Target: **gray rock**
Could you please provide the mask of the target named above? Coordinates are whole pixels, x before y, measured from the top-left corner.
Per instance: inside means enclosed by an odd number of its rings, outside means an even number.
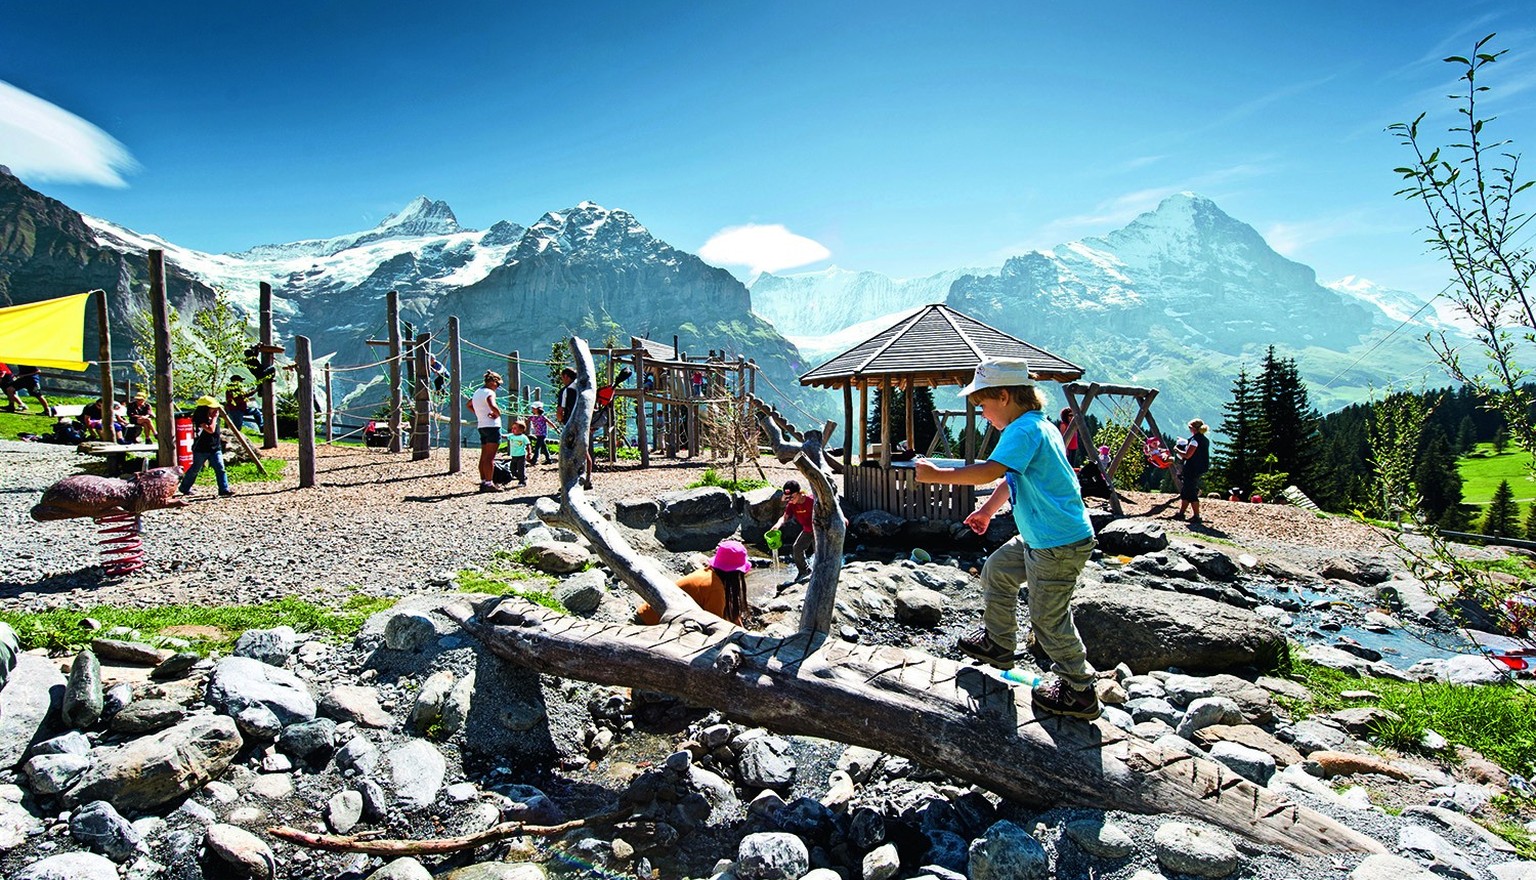
[[[113,862],[99,855],[86,852],[71,852],[50,856],[25,867],[15,876],[15,880],[118,880],[117,869]]]
[[[1439,876],[1409,859],[1394,855],[1379,853],[1367,856],[1348,876],[1348,880],[1443,880]]]
[[[369,686],[342,684],[331,689],[319,701],[318,712],[339,722],[350,722],[371,728],[388,728],[394,720],[380,705],[377,690]]]
[[[1232,742],[1223,741],[1213,744],[1209,753],[1211,758],[1225,765],[1239,775],[1260,786],[1266,786],[1276,770],[1276,760],[1269,753]]]
[[[1154,741],[1155,745],[1166,751],[1176,751],[1185,753],[1197,758],[1206,759],[1206,754],[1196,744],[1184,738],[1172,733],[1167,733],[1157,737]]]
[[[120,810],[131,813],[148,811],[199,788],[222,773],[243,744],[232,718],[216,715],[201,715],[162,732],[137,739],[117,748],[97,750],[92,765],[64,795],[66,807],[97,800],[107,800]]]
[[[803,841],[794,834],[779,832],[758,832],[743,837],[738,848],[735,872],[739,880],[797,880],[809,871],[809,851]]]
[[[207,687],[208,701],[233,717],[248,706],[264,705],[285,725],[312,720],[316,715],[316,704],[305,683],[291,672],[249,658],[229,657],[219,661],[209,679]]]
[[[796,773],[795,763],[788,755],[790,743],[782,738],[770,735],[757,738],[746,743],[738,757],[737,772],[738,782],[749,788],[770,788],[782,791],[792,784]]]
[[[419,734],[425,733],[441,719],[443,704],[454,684],[453,670],[443,669],[429,676],[421,685],[407,719],[409,729]]]
[[[1181,713],[1170,703],[1166,700],[1152,697],[1144,697],[1130,700],[1123,706],[1138,723],[1150,720],[1160,721],[1172,727],[1178,723]]]
[[[722,539],[734,535],[739,525],[739,516],[735,497],[728,491],[715,487],[701,487],[662,495],[658,499],[660,506],[655,527],[655,537],[670,550],[710,550]]]
[[[1491,851],[1512,854],[1516,852],[1515,846],[1460,812],[1430,805],[1409,805],[1403,809],[1402,814],[1406,817],[1426,817],[1449,829],[1456,830],[1464,835],[1478,840]]]
[[[1497,880],[1536,880],[1536,861],[1517,861],[1489,864],[1488,871]]]
[[[1393,577],[1393,571],[1383,559],[1354,553],[1347,553],[1329,559],[1319,569],[1318,574],[1324,578],[1350,581],[1357,584],[1368,585],[1376,585],[1387,581]]]
[[[401,610],[391,613],[384,626],[383,633],[384,646],[391,650],[405,652],[418,652],[436,642],[438,635],[436,626],[428,615],[419,611]]]
[[[575,574],[561,582],[554,590],[554,596],[567,610],[577,614],[588,614],[598,609],[606,593],[607,580],[603,572],[597,569],[590,569]]]
[[[273,741],[282,733],[283,723],[274,712],[264,704],[256,703],[240,708],[234,716],[238,728],[242,735],[253,740],[262,741]]]
[[[64,754],[87,755],[92,747],[90,741],[84,734],[77,731],[69,731],[64,734],[38,743],[32,750],[33,756],[48,754]]]
[[[1339,751],[1353,753],[1359,753],[1364,749],[1346,733],[1337,727],[1312,720],[1306,720],[1278,730],[1279,738],[1290,743],[1305,756],[1315,751]]]
[[[144,844],[142,835],[134,826],[121,816],[111,804],[104,801],[95,801],[80,807],[71,814],[69,824],[71,836],[77,841],[117,862],[123,862],[140,854]]]
[[[446,762],[439,750],[431,743],[420,739],[415,739],[389,752],[392,783],[397,800],[404,809],[411,810],[429,806],[436,800],[446,773]]]
[[[1178,707],[1186,707],[1196,700],[1217,695],[1215,688],[1211,681],[1212,677],[1193,676],[1178,674],[1171,674],[1162,679],[1160,685],[1167,700]]]
[[[346,790],[335,793],[328,801],[326,819],[329,826],[336,834],[347,834],[355,827],[362,817],[363,807],[363,798],[361,793],[354,790]]]
[[[861,868],[862,880],[888,880],[898,873],[900,866],[900,860],[895,843],[886,843],[866,853],[862,861]]]
[[[557,575],[566,575],[581,571],[587,567],[592,561],[591,553],[579,544],[546,540],[530,543],[523,549],[521,558],[530,566],[545,573]]]
[[[0,622],[0,690],[4,687],[10,672],[16,666],[17,658],[21,653],[19,637],[8,623]]]
[[[337,727],[336,722],[328,718],[316,718],[312,720],[290,725],[284,728],[277,741],[277,749],[295,759],[315,764],[324,763],[336,748]]]
[[[855,538],[879,540],[890,539],[898,536],[906,522],[904,518],[882,510],[869,510],[856,515],[848,522],[848,534]]]
[[[732,785],[718,774],[693,764],[688,769],[689,784],[692,789],[704,795],[711,808],[710,822],[723,821],[736,814],[740,807],[739,800]]]
[[[924,870],[934,874],[933,866],[950,871],[963,880],[969,857],[969,841],[955,832],[939,829],[925,832],[929,845],[928,851],[923,857],[927,863]]]
[[[81,777],[90,766],[91,762],[88,756],[65,753],[37,755],[27,761],[23,768],[33,792],[40,795],[51,796],[60,794]]]
[[[185,651],[176,653],[158,664],[150,674],[151,679],[161,681],[178,679],[185,676],[189,672],[203,659],[195,652]]]
[[[297,645],[297,635],[293,628],[286,626],[279,626],[272,629],[262,630],[248,630],[241,635],[232,652],[234,656],[250,658],[277,667],[283,667]]]
[[[250,880],[274,880],[279,875],[276,860],[268,845],[254,834],[234,825],[215,823],[207,828],[205,839],[209,852],[230,866],[241,877]]]
[[[367,880],[432,880],[430,872],[416,859],[409,857],[403,857],[391,861],[367,876]]]
[[[389,800],[382,786],[374,780],[367,778],[360,778],[353,783],[354,790],[358,791],[363,797],[363,814],[364,818],[375,821],[382,819],[387,815],[389,807]]]
[[[1105,554],[1133,556],[1165,550],[1169,543],[1166,533],[1160,524],[1153,521],[1133,519],[1117,519],[1098,529],[1097,537],[1099,545]]]
[[[1049,875],[1049,858],[1042,845],[1014,823],[1002,819],[990,826],[982,837],[972,841],[969,851],[969,880],[1045,880]]]
[[[1203,697],[1192,702],[1176,726],[1176,733],[1187,739],[1192,739],[1197,730],[1215,724],[1235,725],[1244,723],[1245,719],[1240,709],[1233,700],[1223,697]]]
[[[62,719],[67,726],[77,729],[91,728],[100,718],[104,707],[104,691],[99,659],[91,650],[83,650],[77,654],[73,662],[63,702]]]
[[[1239,574],[1239,566],[1225,552],[1209,547],[1180,541],[1174,545],[1176,550],[1197,569],[1202,576],[1216,581],[1229,582],[1235,580]]]
[[[156,666],[172,655],[170,651],[140,642],[103,638],[92,640],[91,650],[101,659],[124,664]]]
[[[1135,849],[1133,841],[1119,826],[1101,819],[1069,821],[1064,829],[1066,836],[1085,852],[1097,858],[1108,859],[1120,859],[1131,855]]]
[[[1471,857],[1428,828],[1418,825],[1409,825],[1400,829],[1398,839],[1398,849],[1410,853],[1414,853],[1429,861],[1431,870],[1438,874],[1465,878],[1465,880],[1479,880],[1481,874]]]
[[[178,724],[186,718],[187,712],[180,704],[167,700],[152,699],[132,702],[112,717],[110,728],[115,732],[135,736],[155,732]]]
[[[437,880],[546,880],[547,874],[541,866],[535,863],[523,863],[517,864],[502,862],[489,862],[462,867],[440,875]]]
[[[946,602],[943,594],[935,590],[921,588],[897,591],[896,597],[895,619],[904,625],[925,628],[937,627],[940,623]]]
[[[30,837],[41,835],[44,830],[44,824],[17,801],[0,798],[0,855],[24,844]]]
[[[1283,633],[1251,612],[1195,595],[1181,595],[1176,603],[1168,600],[1168,594],[1127,583],[1087,583],[1076,592],[1073,605],[1074,619],[1089,651],[1089,661],[1098,668],[1111,668],[1123,662],[1137,673],[1176,666],[1182,669],[1222,671],[1235,667],[1250,666],[1265,669],[1274,666],[1287,649]]]
[[[377,768],[381,759],[381,754],[377,746],[365,736],[359,733],[352,736],[336,755],[336,764],[344,770],[354,770],[358,773],[365,776],[371,775]]]
[[[648,529],[656,523],[660,512],[660,504],[653,498],[641,496],[619,499],[614,502],[615,520],[621,524],[633,529]]]
[[[126,682],[120,682],[107,689],[104,693],[103,710],[103,718],[110,719],[133,702],[133,693],[132,686]]]
[[[1158,863],[1168,870],[1198,877],[1213,878],[1226,877],[1239,868],[1240,856],[1230,838],[1223,832],[1179,822],[1166,822],[1157,829],[1154,836]]]

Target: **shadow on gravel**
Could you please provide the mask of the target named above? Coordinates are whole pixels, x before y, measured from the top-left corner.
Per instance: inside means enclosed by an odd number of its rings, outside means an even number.
[[[402,502],[435,503],[458,498],[466,498],[480,494],[477,488],[464,491],[447,493],[439,495],[407,495],[402,497]]]
[[[108,582],[104,572],[100,565],[94,565],[72,572],[66,572],[55,574],[40,580],[23,583],[12,581],[0,581],[0,598],[13,598],[22,593],[48,594],[53,593],[64,593],[79,589],[105,586]]]

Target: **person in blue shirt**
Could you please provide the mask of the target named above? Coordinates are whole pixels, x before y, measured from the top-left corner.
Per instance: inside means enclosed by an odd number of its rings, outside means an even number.
[[[1030,377],[1025,359],[984,359],[977,367],[973,381],[960,392],[1002,436],[987,461],[959,467],[940,467],[921,457],[915,463],[918,482],[977,485],[1003,480],[984,503],[964,521],[976,534],[985,534],[993,516],[1011,499],[1018,534],[989,556],[981,575],[984,602],[983,625],[957,642],[958,651],[1000,668],[1011,668],[1017,658],[1018,596],[1021,584],[1027,583],[1030,619],[1035,638],[1051,660],[1053,675],[1031,691],[1035,709],[1066,716],[1091,719],[1102,713],[1084,643],[1074,624],[1070,604],[1079,577],[1095,546],[1094,534],[1058,426],[1043,415],[1044,397]]]

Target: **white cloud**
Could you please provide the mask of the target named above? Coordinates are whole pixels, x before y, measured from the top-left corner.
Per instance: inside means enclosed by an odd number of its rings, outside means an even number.
[[[13,173],[32,182],[55,182],[93,184],[116,188],[128,186],[121,174],[135,171],[139,166],[125,146],[91,123],[49,102],[0,80],[0,163],[9,167]]]
[[[829,258],[832,253],[819,242],[791,232],[781,224],[748,224],[723,229],[713,235],[697,252],[699,257],[712,264],[723,266],[747,266],[754,273],[778,271],[802,266]]]

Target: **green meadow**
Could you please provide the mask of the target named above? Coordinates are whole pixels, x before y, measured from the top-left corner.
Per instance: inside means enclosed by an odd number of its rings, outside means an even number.
[[[1479,443],[1475,450],[1459,458],[1458,467],[1463,480],[1463,498],[1465,503],[1480,506],[1489,503],[1499,483],[1507,479],[1514,493],[1514,500],[1524,506],[1536,498],[1536,483],[1529,468],[1530,457],[1510,444],[1502,454],[1495,453],[1491,443]]]

